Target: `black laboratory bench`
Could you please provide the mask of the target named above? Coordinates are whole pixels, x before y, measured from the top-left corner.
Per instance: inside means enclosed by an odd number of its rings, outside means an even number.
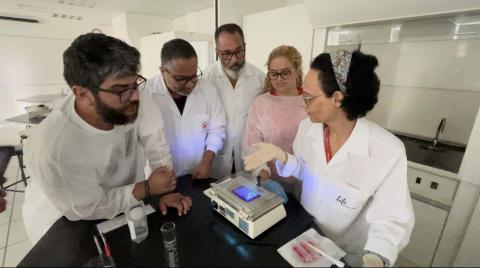
[[[311,217],[294,197],[289,196],[289,201],[285,205],[287,216],[255,239],[251,239],[210,207],[210,199],[203,194],[204,190],[210,187],[211,180],[191,180],[190,176],[178,177],[177,184],[178,191],[192,198],[193,206],[188,214],[184,216],[178,216],[175,209],[169,209],[167,216],[162,216],[160,212],[156,212],[148,216],[149,233],[147,239],[138,244],[131,241],[129,231],[126,225],[105,234],[107,240],[110,246],[113,257],[117,266],[167,266],[164,257],[162,237],[160,227],[164,222],[171,221],[175,222],[176,226],[179,266],[223,266],[235,267],[244,266],[265,266],[284,267],[290,265],[278,254],[277,249],[300,234],[312,227],[318,230]],[[98,254],[93,239],[93,235],[97,234],[95,225],[102,221],[70,221],[63,217],[57,221],[17,266],[82,266]]]

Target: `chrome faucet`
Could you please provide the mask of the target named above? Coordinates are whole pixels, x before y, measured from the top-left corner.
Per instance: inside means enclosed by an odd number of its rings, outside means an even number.
[[[438,144],[438,140],[439,134],[443,132],[445,128],[446,123],[446,119],[444,118],[442,118],[438,126],[436,134],[434,139],[433,140],[433,147],[436,147]]]

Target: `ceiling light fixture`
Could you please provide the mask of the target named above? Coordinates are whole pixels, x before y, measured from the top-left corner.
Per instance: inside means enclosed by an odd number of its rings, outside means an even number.
[[[31,23],[39,23],[39,21],[35,19],[26,18],[18,17],[4,16],[0,16],[0,20],[4,20],[20,22]]]

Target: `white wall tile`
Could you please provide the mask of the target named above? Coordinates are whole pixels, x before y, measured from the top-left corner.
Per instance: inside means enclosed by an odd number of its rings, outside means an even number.
[[[31,249],[33,247],[30,242],[29,240],[26,240],[10,246],[6,249],[4,264],[5,267],[13,267],[17,266],[20,261],[24,258]]]
[[[396,86],[392,86],[382,85],[379,95],[379,100],[376,106],[367,118],[375,122],[388,129],[401,132],[408,133],[433,139],[441,118],[446,118],[447,122],[444,132],[440,134],[439,139],[463,144],[467,144],[473,125],[480,102],[480,92],[470,91],[449,90]]]
[[[375,122],[380,125],[384,127],[388,127],[388,123],[391,111],[392,103],[393,105],[395,91],[395,87],[386,85],[382,85],[378,95],[378,101],[373,110],[368,113],[366,117],[370,120]]]
[[[3,264],[4,255],[5,253],[4,249],[0,249],[0,264],[2,264],[1,268],[2,267],[5,267]]]
[[[23,211],[23,200],[19,202],[16,201],[17,199],[15,196],[15,203],[13,204],[11,221],[13,222],[15,221],[22,220],[23,216],[22,209]],[[18,195],[23,195],[23,193],[15,193]]]
[[[1,213],[0,214],[0,225],[7,224],[10,222],[11,214],[12,216],[13,206],[13,202],[7,199],[7,206],[5,211]],[[1,248],[1,244],[0,242],[0,246]],[[9,197],[8,194],[7,197]],[[13,196],[12,194],[11,196]]]
[[[7,244],[9,247],[14,244],[25,240],[29,240],[24,226],[23,220],[16,220],[18,221],[13,221],[10,223],[8,239]]]
[[[23,193],[17,193],[19,192],[15,193],[14,198],[14,204],[19,205],[19,204],[23,205],[25,198],[25,194]]]
[[[8,205],[12,205],[14,201],[14,193],[9,191],[7,191],[6,194],[7,194],[6,198],[7,202]]]
[[[9,225],[7,222],[6,224],[4,224],[0,225],[0,248],[5,248],[5,247],[7,244],[7,240]]]
[[[480,59],[480,39],[468,39],[466,40],[453,40],[433,41],[367,44],[362,44],[362,51],[377,56],[380,63],[378,71],[383,84],[400,86],[433,88],[457,90],[475,90],[480,91],[480,80],[478,76],[478,59]]]
[[[362,51],[377,56],[379,63],[377,71],[382,84],[379,96],[379,101],[373,111],[369,114],[368,118],[389,129],[430,138],[434,137],[441,118],[446,118],[447,122],[444,132],[440,134],[439,139],[463,144],[467,143],[480,102],[480,79],[477,65],[480,58],[480,40],[476,39],[467,40],[454,40],[390,43],[370,44],[362,44]]]

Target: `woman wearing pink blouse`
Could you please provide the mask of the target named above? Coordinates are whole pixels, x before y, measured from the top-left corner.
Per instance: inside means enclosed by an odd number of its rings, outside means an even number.
[[[268,71],[265,83],[265,93],[256,97],[250,109],[249,115],[246,123],[244,135],[244,156],[252,151],[251,145],[256,143],[263,142],[275,144],[281,148],[286,152],[292,153],[292,145],[298,129],[299,123],[307,116],[304,101],[302,97],[302,58],[297,49],[291,46],[281,46],[276,48],[270,53],[267,63]],[[272,183],[267,180],[272,179],[280,183],[284,188],[287,193],[291,193],[298,199],[300,195],[301,187],[301,182],[292,177],[288,178],[280,177],[277,173],[273,161],[259,167],[252,172],[254,176],[260,176],[262,183]]]

